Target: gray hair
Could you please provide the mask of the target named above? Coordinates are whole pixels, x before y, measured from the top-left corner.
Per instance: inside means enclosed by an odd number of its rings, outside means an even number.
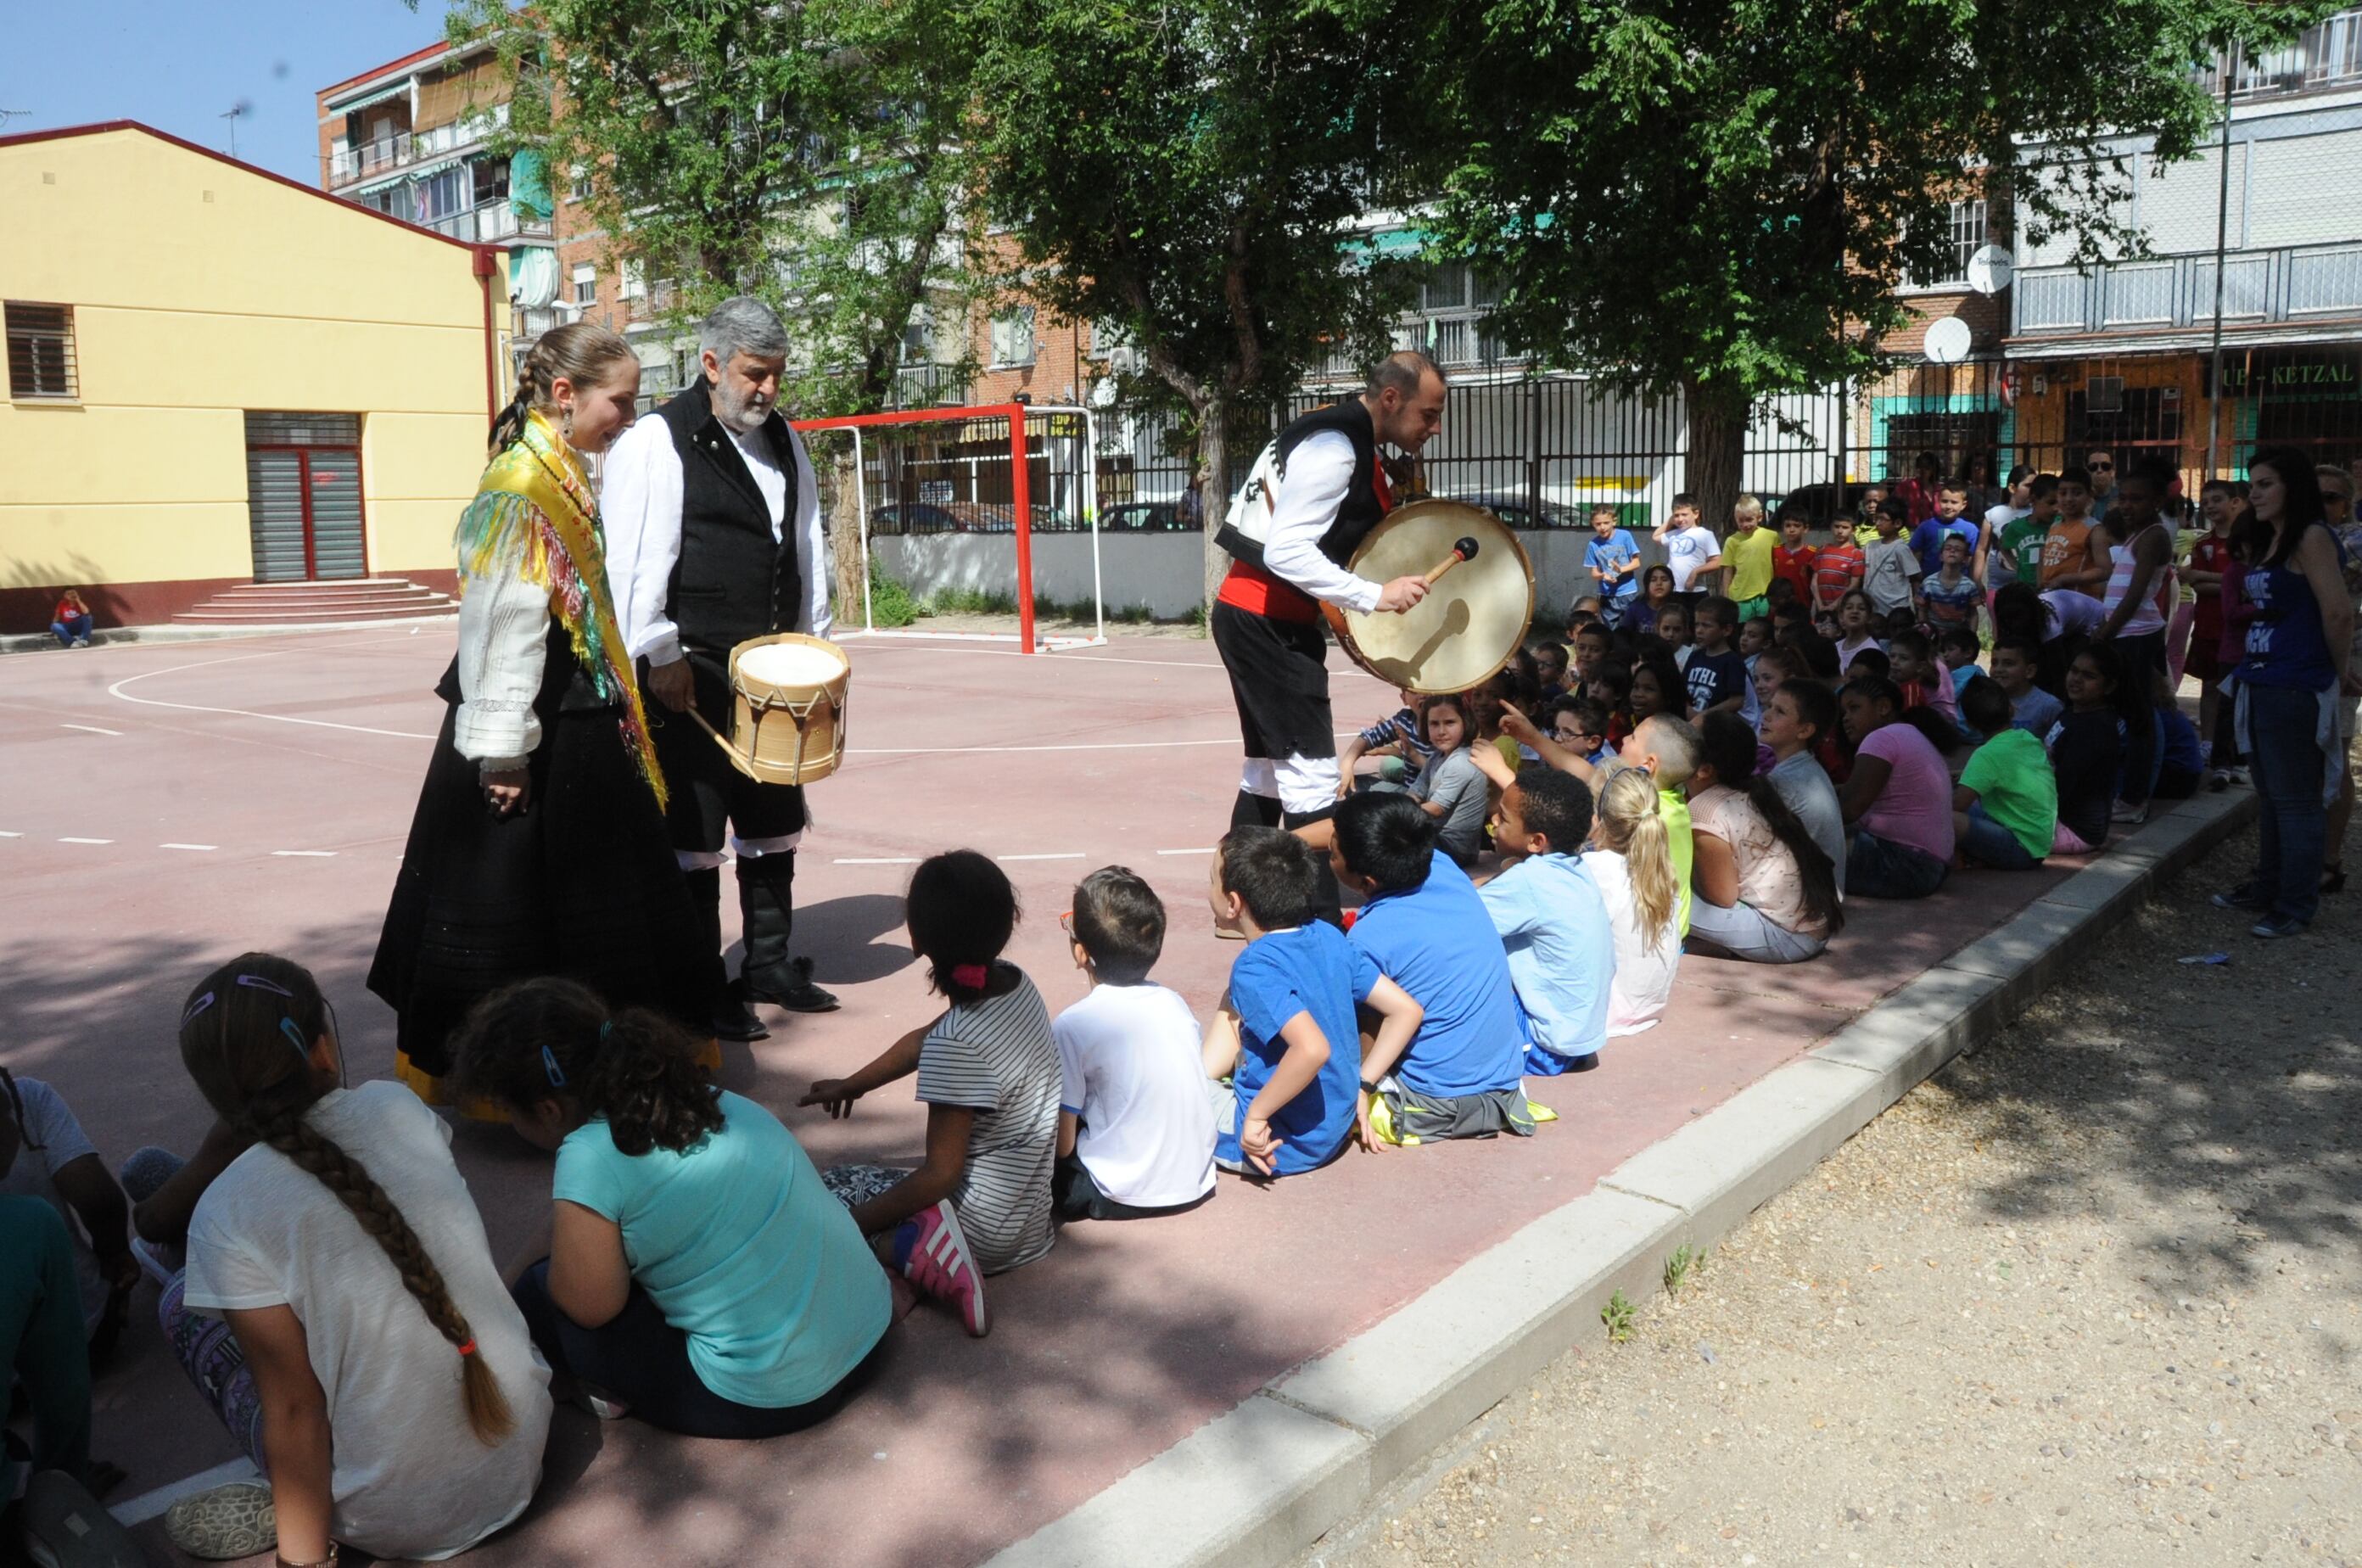
[[[712,353],[724,367],[741,352],[760,359],[784,358],[789,352],[786,328],[772,309],[756,297],[741,295],[725,300],[701,322],[699,331],[700,350]]]

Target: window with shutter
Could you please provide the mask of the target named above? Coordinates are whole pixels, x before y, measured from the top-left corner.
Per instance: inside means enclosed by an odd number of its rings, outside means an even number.
[[[16,400],[73,400],[79,393],[72,306],[10,301],[0,305],[0,315],[5,315],[9,394]]]

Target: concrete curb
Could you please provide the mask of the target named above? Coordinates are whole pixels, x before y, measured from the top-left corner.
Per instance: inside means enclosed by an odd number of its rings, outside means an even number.
[[[1819,1045],[1623,1164],[1592,1192],[1532,1222],[1340,1348],[1295,1369],[1072,1511],[989,1559],[990,1568],[1253,1568],[1288,1562],[1579,1340],[1617,1289],[1636,1302],[1656,1286],[1664,1258],[1678,1245],[1709,1246],[1953,1057],[1992,1037],[2043,992],[2069,950],[2127,920],[2153,885],[2191,865],[2255,816],[2257,797],[2247,791],[2179,802],[2004,924],[1917,977]]]
[[[94,633],[92,647],[136,645],[166,645],[259,637],[282,636],[322,632],[347,632],[385,627],[406,628],[456,620],[456,610],[434,615],[387,617],[354,621],[222,625],[166,624],[103,629]],[[61,648],[52,635],[45,632],[0,636],[0,655],[78,652]]]

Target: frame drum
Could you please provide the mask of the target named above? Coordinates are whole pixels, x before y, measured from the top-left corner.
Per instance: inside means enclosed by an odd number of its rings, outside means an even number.
[[[1420,603],[1404,613],[1331,611],[1330,621],[1348,656],[1380,679],[1424,694],[1461,692],[1481,686],[1507,664],[1530,630],[1536,595],[1531,562],[1513,531],[1492,513],[1456,501],[1427,500],[1399,507],[1380,522],[1355,552],[1349,569],[1359,577],[1382,583],[1405,576],[1426,576],[1451,556],[1457,540],[1473,536],[1480,546],[1475,556],[1452,567]]]
[[[731,653],[732,722],[728,738],[709,730],[740,772],[762,784],[810,784],[835,771],[844,755],[850,662],[840,646],[823,639],[795,634],[785,634],[741,642]]]

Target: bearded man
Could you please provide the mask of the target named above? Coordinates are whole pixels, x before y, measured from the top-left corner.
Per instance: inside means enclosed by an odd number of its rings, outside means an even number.
[[[775,407],[789,347],[783,324],[761,301],[741,295],[723,302],[700,326],[701,378],[616,440],[604,462],[600,502],[618,623],[647,696],[656,752],[669,790],[668,823],[676,854],[715,950],[721,949],[720,882],[725,832],[733,850],[744,933],[745,957],[713,1022],[718,1037],[745,1041],[766,1037],[755,1002],[806,1012],[833,1010],[838,999],[811,983],[810,961],[789,955],[795,854],[808,819],[800,787],[761,783],[742,775],[688,714],[691,708],[725,734],[730,722],[729,654],[742,641],[780,633],[828,634],[830,576],[813,472],[801,441]]]

